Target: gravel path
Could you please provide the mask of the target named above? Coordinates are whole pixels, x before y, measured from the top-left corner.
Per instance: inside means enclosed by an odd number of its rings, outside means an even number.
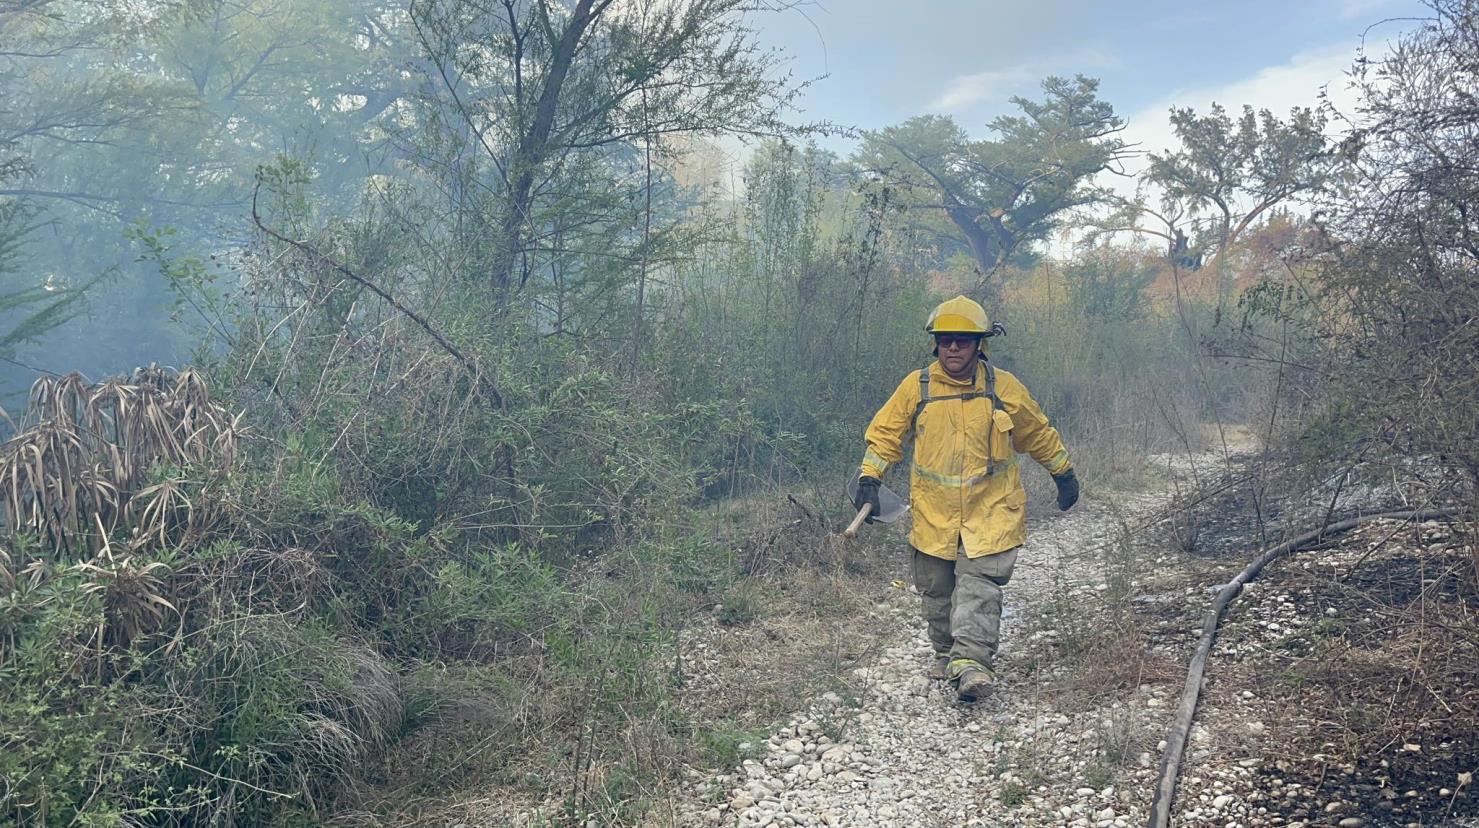
[[[1051,615],[1091,604],[1109,589],[1101,551],[1123,524],[1151,511],[1162,499],[1150,496],[1119,502],[1114,510],[1090,502],[1059,519],[1036,520],[1007,593],[999,685],[994,695],[972,706],[960,705],[947,685],[923,677],[930,652],[911,589],[893,590],[888,602],[898,628],[894,641],[875,663],[854,670],[860,688],[855,699],[829,692],[814,700],[805,713],[771,736],[736,770],[696,784],[691,812],[679,821],[685,824],[756,826],[914,826],[1025,825],[1126,826],[1144,821],[1155,760],[1154,745],[1164,727],[1175,688],[1168,685],[1126,688],[1123,700],[1074,711],[1059,703],[1064,695],[1040,692],[1065,674]]]

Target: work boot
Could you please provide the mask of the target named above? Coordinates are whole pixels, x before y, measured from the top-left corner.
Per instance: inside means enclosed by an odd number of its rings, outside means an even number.
[[[947,654],[936,654],[931,657],[931,661],[925,672],[926,677],[931,680],[945,680],[947,677],[947,670],[951,657]]]
[[[989,692],[992,681],[992,676],[988,671],[975,669],[967,669],[957,681],[956,690],[958,700],[967,703],[975,702],[979,698]]]
[[[947,675],[955,685],[958,700],[962,702],[974,702],[988,691],[994,677],[991,671],[979,662],[969,659],[956,658],[950,661],[947,667]]]

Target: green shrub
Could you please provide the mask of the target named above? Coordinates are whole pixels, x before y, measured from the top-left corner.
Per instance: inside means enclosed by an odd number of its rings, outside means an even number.
[[[110,796],[130,773],[133,735],[128,723],[127,688],[106,682],[103,674],[112,660],[94,643],[104,620],[104,598],[79,571],[43,557],[22,557],[31,570],[13,581],[14,588],[0,598],[0,780],[0,812],[14,820],[42,825],[69,825],[75,821],[106,824],[126,810]]]
[[[51,825],[175,824],[193,822],[264,823],[290,812],[319,813],[330,792],[397,730],[402,708],[393,673],[371,648],[336,634],[312,619],[270,613],[221,617],[182,634],[136,635],[127,647],[104,645],[119,620],[107,575],[80,566],[60,566],[33,548],[25,576],[5,599],[3,659],[0,663],[0,776],[8,783],[0,798],[0,809],[22,824]]]
[[[411,620],[420,630],[419,641],[424,645],[434,641],[453,654],[480,653],[483,644],[490,644],[512,632],[538,635],[546,628],[562,620],[564,595],[558,575],[530,549],[512,544],[468,552],[466,560],[446,560],[434,572],[434,585],[425,594]]]
[[[711,766],[722,768],[736,768],[745,759],[755,758],[760,755],[768,733],[766,729],[745,729],[722,724],[716,724],[699,730],[696,735],[703,755]]]
[[[694,533],[662,546],[660,550],[664,560],[666,579],[682,592],[697,594],[706,594],[724,591],[739,578],[741,574],[734,550],[718,542],[706,533]]]
[[[747,579],[737,583],[724,594],[722,605],[716,617],[721,624],[732,626],[750,623],[761,617],[765,604],[764,590],[760,584],[752,579]]]

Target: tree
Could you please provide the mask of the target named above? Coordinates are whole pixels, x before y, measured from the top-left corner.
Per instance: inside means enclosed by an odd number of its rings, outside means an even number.
[[[28,278],[17,274],[17,259],[26,234],[30,231],[31,212],[22,200],[0,198],[0,277],[6,284],[0,291],[0,358],[12,360],[17,346],[36,341],[49,331],[64,324],[81,311],[83,300],[88,290],[100,282],[104,276],[95,277],[83,284],[72,286],[57,284],[53,278]]]
[[[1138,197],[1115,201],[1116,210],[1107,219],[1093,223],[1095,233],[1130,231],[1163,239],[1178,279],[1182,271],[1207,267],[1218,281],[1219,307],[1231,294],[1225,269],[1227,255],[1256,222],[1297,197],[1315,194],[1330,181],[1337,162],[1324,137],[1325,117],[1309,108],[1294,108],[1286,121],[1267,111],[1245,106],[1235,122],[1224,107],[1214,103],[1208,114],[1199,116],[1190,108],[1172,108],[1170,118],[1180,148],[1163,153],[1151,153]],[[1158,194],[1159,205],[1152,208],[1147,192]]]
[[[514,293],[556,252],[533,250],[552,219],[548,211],[558,203],[568,209],[567,186],[611,156],[684,135],[777,134],[789,131],[779,118],[796,91],[786,78],[774,76],[770,53],[758,47],[745,23],[749,0],[687,0],[675,3],[646,0],[620,5],[611,0],[421,0],[411,12],[423,49],[433,64],[443,95],[429,102],[432,117],[455,126],[448,143],[457,156],[440,161],[471,185],[465,193],[491,246],[482,272],[498,309],[506,310]],[[459,151],[463,143],[482,156],[470,159]],[[586,215],[584,225],[601,224],[599,217]],[[570,232],[558,236],[569,244]]]
[[[1282,307],[1306,331],[1326,397],[1326,414],[1310,435],[1354,440],[1424,457],[1422,468],[1455,470],[1472,485],[1479,480],[1479,217],[1475,210],[1479,197],[1479,10],[1471,0],[1434,0],[1434,17],[1399,41],[1382,61],[1360,61],[1354,73],[1360,97],[1355,130],[1340,147],[1350,162],[1351,184],[1325,200],[1318,215],[1328,243],[1314,258],[1318,278],[1295,287]]]
[[[74,289],[111,270],[117,287],[97,291],[106,301],[91,303],[93,335],[68,337],[66,329],[41,342],[48,367],[102,372],[184,357],[191,344],[168,322],[169,282],[139,257],[129,233],[137,224],[174,228],[180,255],[217,254],[247,238],[243,220],[257,168],[287,153],[309,164],[315,205],[345,208],[360,201],[368,178],[390,166],[382,152],[386,126],[417,80],[402,68],[416,58],[400,3],[378,0],[35,0],[0,6],[0,80],[8,95],[0,113],[0,195],[30,215],[23,256],[13,259],[33,286],[49,278],[53,288]]]
[[[995,118],[989,126],[995,137],[973,141],[949,116],[920,116],[893,127],[865,134],[855,160],[877,183],[902,190],[906,205],[945,217],[975,261],[984,287],[1005,262],[1030,244],[1048,237],[1070,210],[1098,201],[1102,195],[1091,183],[1094,176],[1111,168],[1125,156],[1126,146],[1118,136],[1124,125],[1108,103],[1097,98],[1098,80],[1078,76],[1071,80],[1051,76],[1043,82],[1043,100],[1011,99],[1022,114]]]
[[[88,74],[73,78],[68,71],[90,50],[103,47],[111,31],[129,28],[120,8],[107,4],[84,10],[66,0],[23,0],[0,7],[0,83],[7,91],[6,104],[0,108],[0,277],[6,281],[0,292],[0,356],[12,361],[18,346],[36,341],[81,313],[86,293],[106,278],[107,270],[75,279],[30,265],[25,249],[34,231],[45,222],[46,203],[88,204],[87,197],[68,188],[35,183],[40,176],[38,159],[47,157],[40,147],[95,147],[107,144],[119,131],[142,123],[148,115],[134,94],[138,87],[130,79]],[[31,94],[44,85],[49,94]]]

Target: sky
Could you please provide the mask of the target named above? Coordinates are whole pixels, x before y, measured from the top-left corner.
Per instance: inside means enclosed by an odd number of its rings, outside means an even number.
[[[1338,105],[1351,102],[1344,75],[1362,47],[1372,56],[1429,11],[1419,0],[1186,0],[802,0],[793,8],[755,18],[760,43],[785,51],[794,77],[813,81],[801,101],[796,118],[867,129],[883,127],[923,113],[949,114],[976,138],[994,116],[1011,111],[1011,96],[1037,97],[1043,76],[1083,74],[1101,79],[1100,93],[1128,123],[1126,137],[1149,150],[1163,149],[1174,142],[1166,114],[1172,104],[1206,110],[1214,100],[1236,112],[1245,103],[1286,116],[1291,106],[1314,106],[1323,87]],[[845,156],[855,143],[846,137],[830,137],[818,142]]]

